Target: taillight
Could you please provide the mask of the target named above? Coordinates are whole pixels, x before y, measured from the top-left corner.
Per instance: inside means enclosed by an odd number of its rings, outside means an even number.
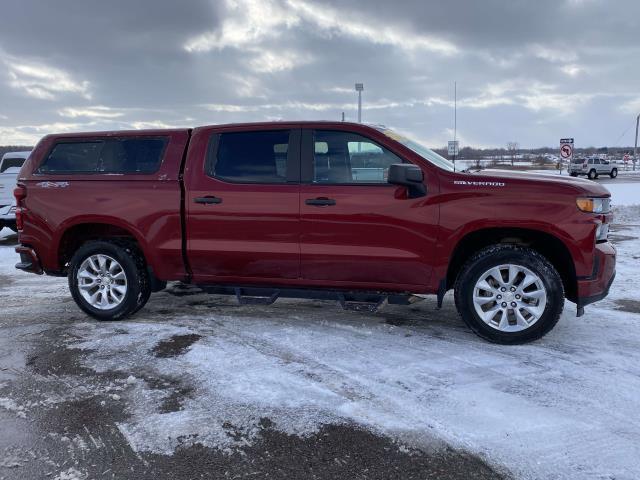
[[[24,226],[23,209],[19,207],[17,207],[15,211],[15,216],[16,226],[17,230],[22,231]]]
[[[24,210],[23,202],[27,195],[26,187],[22,185],[17,185],[14,191],[14,196],[16,199],[16,206],[15,213],[16,223],[16,227],[19,231],[23,230],[24,222]]]
[[[17,185],[15,189],[14,190],[14,197],[16,198],[16,202],[17,206],[21,206],[21,203],[23,199],[27,197],[27,192],[26,188],[22,185]]]

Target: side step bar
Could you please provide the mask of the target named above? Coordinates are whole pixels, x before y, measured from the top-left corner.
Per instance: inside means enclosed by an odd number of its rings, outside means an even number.
[[[388,304],[409,305],[421,301],[423,297],[407,293],[368,292],[285,288],[277,288],[207,285],[197,285],[198,288],[207,293],[221,295],[234,295],[240,305],[271,305],[279,298],[292,298],[326,300],[335,300],[343,309],[353,311],[363,311],[373,313],[378,311]]]
[[[251,296],[243,293],[243,289],[240,287],[235,287],[234,290],[237,300],[240,305],[271,305],[276,301],[280,294],[280,292],[276,290],[269,296]]]

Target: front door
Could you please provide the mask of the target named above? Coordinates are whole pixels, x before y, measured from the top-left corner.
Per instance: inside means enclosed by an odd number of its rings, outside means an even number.
[[[406,289],[429,284],[436,237],[437,205],[430,205],[427,197],[409,199],[405,188],[387,184],[388,167],[395,163],[402,163],[403,159],[375,141],[347,130],[302,130],[302,179],[300,203],[301,217],[301,277],[311,283],[326,282],[338,286],[365,288]]]
[[[196,282],[257,282],[266,279],[298,279],[300,272],[299,237],[300,232],[299,213],[299,146],[300,130],[275,129],[271,130],[214,131],[206,134],[197,131],[191,145],[207,142],[207,146],[200,149],[205,159],[195,161],[189,157],[188,164],[192,170],[185,172],[187,221],[186,227],[188,260]]]

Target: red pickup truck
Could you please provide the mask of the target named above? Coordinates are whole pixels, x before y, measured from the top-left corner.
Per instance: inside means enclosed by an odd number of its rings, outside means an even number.
[[[235,294],[240,301],[271,303],[279,296],[338,299],[343,305],[409,303],[424,294],[436,294],[440,306],[447,290],[454,289],[457,308],[470,329],[486,339],[501,343],[523,343],[540,337],[552,329],[562,313],[565,298],[576,303],[579,316],[586,305],[606,296],[615,275],[615,248],[607,241],[611,196],[605,188],[589,180],[503,171],[456,172],[452,163],[421,145],[386,128],[339,122],[274,122],[179,129],[51,135],[41,140],[20,172],[16,191],[20,270],[68,277],[71,294],[81,309],[98,320],[119,320],[139,310],[154,292],[165,288],[167,280],[195,284],[210,292]]]

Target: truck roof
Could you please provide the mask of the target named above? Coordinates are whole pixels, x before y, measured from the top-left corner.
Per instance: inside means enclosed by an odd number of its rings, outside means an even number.
[[[280,121],[246,122],[219,124],[213,124],[203,125],[191,128],[168,128],[150,129],[128,130],[95,131],[89,132],[71,132],[46,135],[58,138],[74,138],[87,136],[106,137],[114,136],[157,135],[179,132],[185,132],[197,128],[220,128],[222,129],[240,127],[250,127],[261,128],[293,126],[305,126],[310,127],[315,126],[344,125],[373,128],[374,126],[362,123],[322,120],[297,120],[287,121],[284,120]]]

